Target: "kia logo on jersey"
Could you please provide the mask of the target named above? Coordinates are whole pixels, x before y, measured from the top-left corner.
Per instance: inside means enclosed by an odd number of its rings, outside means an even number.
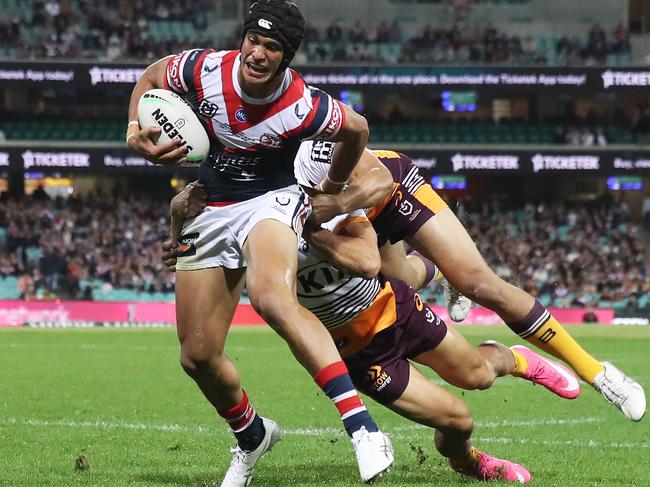
[[[235,119],[240,122],[246,122],[248,121],[248,117],[247,113],[244,108],[240,108],[236,111],[235,115]]]
[[[267,30],[270,30],[272,27],[272,22],[268,20],[264,19],[259,19],[258,22],[258,26],[259,26]]]

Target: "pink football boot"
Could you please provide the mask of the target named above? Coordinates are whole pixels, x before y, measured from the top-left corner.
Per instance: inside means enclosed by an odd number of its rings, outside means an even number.
[[[574,373],[564,366],[558,363],[542,357],[525,346],[517,345],[510,349],[525,357],[528,365],[526,371],[522,374],[517,376],[530,381],[534,383],[542,385],[560,397],[568,399],[575,399],[580,393],[580,385]]]
[[[475,451],[478,457],[478,462],[471,467],[462,466],[457,464],[451,459],[448,460],[451,467],[457,472],[477,479],[482,481],[497,480],[503,480],[522,483],[527,483],[531,481],[532,477],[525,467],[509,461],[496,458],[479,451]]]

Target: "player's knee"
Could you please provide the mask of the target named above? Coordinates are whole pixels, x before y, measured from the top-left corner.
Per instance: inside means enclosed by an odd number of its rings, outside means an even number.
[[[207,346],[205,341],[186,340],[181,343],[180,364],[184,371],[191,377],[195,377],[218,374],[219,366],[224,355],[223,347],[217,347]]]
[[[284,327],[292,313],[293,308],[297,306],[297,302],[293,294],[282,286],[260,286],[256,289],[249,289],[249,296],[251,304],[254,308],[267,323],[277,331],[281,331]]]
[[[453,433],[467,437],[471,435],[473,428],[473,420],[470,409],[464,401],[458,399],[454,401],[453,408],[451,408],[446,416],[442,419],[436,428],[448,434],[453,432]]]
[[[490,388],[494,382],[494,375],[487,363],[484,361],[478,361],[474,366],[469,368],[461,377],[459,377],[454,385],[466,390],[484,390]]]
[[[484,306],[492,307],[497,306],[506,300],[506,296],[504,292],[501,279],[491,270],[485,265],[481,265],[468,270],[464,272],[458,283],[453,283],[455,289],[472,300]]]

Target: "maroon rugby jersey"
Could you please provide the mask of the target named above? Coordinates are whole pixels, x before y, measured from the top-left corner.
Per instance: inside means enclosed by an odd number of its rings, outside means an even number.
[[[192,106],[206,128],[211,140],[210,157],[200,165],[199,180],[207,187],[209,202],[226,201],[242,201],[295,183],[293,163],[301,141],[312,139],[329,139],[337,134],[344,122],[344,112],[340,103],[322,91],[307,85],[296,71],[287,67],[282,83],[275,93],[264,99],[251,98],[243,92],[236,78],[241,56],[239,51],[218,51],[206,49],[191,49],[170,57],[166,70],[165,87],[184,97]]]

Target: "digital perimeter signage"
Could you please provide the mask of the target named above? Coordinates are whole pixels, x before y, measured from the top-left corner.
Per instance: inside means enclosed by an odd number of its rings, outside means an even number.
[[[488,175],[521,174],[593,174],[597,175],[630,174],[650,176],[650,151],[624,150],[612,148],[593,150],[565,149],[536,150],[513,148],[477,149],[455,148],[417,148],[403,149],[426,174],[483,174]],[[125,147],[90,148],[69,146],[64,149],[44,146],[38,148],[0,145],[0,169],[12,171],[67,172],[118,172],[130,171],[189,172],[196,172],[196,167],[167,167],[155,166],[144,159],[133,154]]]
[[[617,68],[603,67],[509,67],[495,66],[473,67],[413,66],[318,66],[304,65],[297,68],[307,82],[317,86],[371,88],[410,88],[517,90],[534,90],[538,89],[570,91],[582,90],[593,91],[647,90],[650,85],[650,69],[642,67]],[[95,89],[132,86],[144,72],[146,64],[87,63],[72,62],[0,61],[0,84],[6,86],[68,86]]]

